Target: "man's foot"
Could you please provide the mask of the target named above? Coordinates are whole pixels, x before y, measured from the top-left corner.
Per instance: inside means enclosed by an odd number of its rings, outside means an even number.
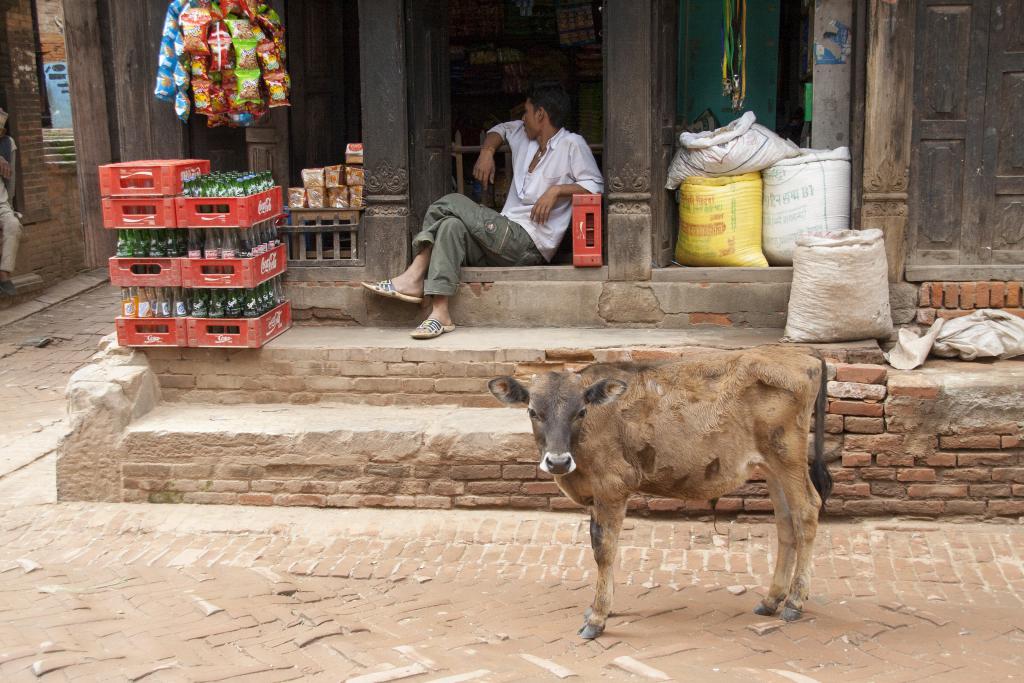
[[[17,294],[16,287],[10,279],[2,279],[0,282],[0,293],[13,297]]]
[[[445,333],[454,331],[456,327],[454,324],[444,324],[438,319],[431,317],[423,321],[411,334],[412,338],[417,339],[430,339],[438,337]]]
[[[402,293],[392,280],[389,279],[373,283],[365,281],[361,283],[363,287],[379,295],[411,303],[421,303],[423,299],[422,296],[418,296]]]

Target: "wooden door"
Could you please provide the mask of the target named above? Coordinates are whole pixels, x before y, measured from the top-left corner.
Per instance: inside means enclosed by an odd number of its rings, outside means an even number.
[[[981,279],[1019,276],[1024,270],[1024,50],[1022,0],[924,0],[919,4],[916,25],[908,278],[913,279]]]
[[[652,133],[654,148],[652,158],[652,254],[657,266],[662,267],[668,266],[672,262],[677,230],[676,205],[670,192],[664,189],[668,168],[674,152],[674,129],[676,117],[677,51],[678,1],[674,0],[654,0],[652,35],[654,39],[653,56],[652,100],[655,106]]]
[[[405,28],[409,83],[408,105],[409,109],[410,210],[411,214],[410,231],[418,231],[424,214],[431,203],[451,191],[451,108],[448,48],[448,25],[447,0],[421,0],[406,4],[406,21]]]

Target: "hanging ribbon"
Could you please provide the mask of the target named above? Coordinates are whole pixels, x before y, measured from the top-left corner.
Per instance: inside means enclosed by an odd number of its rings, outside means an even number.
[[[733,111],[738,111],[742,109],[746,94],[746,73],[747,51],[746,31],[747,17],[747,0],[723,0],[723,48],[722,71],[723,95],[731,98]]]

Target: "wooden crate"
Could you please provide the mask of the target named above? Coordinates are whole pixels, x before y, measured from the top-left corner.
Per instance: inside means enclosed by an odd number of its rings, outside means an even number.
[[[283,242],[288,246],[288,267],[331,266],[363,266],[363,236],[360,226],[362,209],[323,209],[291,208],[289,224],[279,227]]]

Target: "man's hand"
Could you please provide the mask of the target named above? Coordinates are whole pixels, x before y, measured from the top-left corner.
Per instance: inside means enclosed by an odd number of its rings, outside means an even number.
[[[12,174],[12,170],[10,164],[4,159],[0,156],[0,178],[6,179],[10,179]]]
[[[556,185],[549,188],[537,201],[534,205],[531,211],[531,220],[540,224],[545,224],[547,221],[553,208],[561,196],[560,186]]]
[[[482,184],[482,188],[486,189],[489,184],[493,184],[495,176],[495,170],[494,151],[484,146],[481,150],[473,169],[473,177]]]

